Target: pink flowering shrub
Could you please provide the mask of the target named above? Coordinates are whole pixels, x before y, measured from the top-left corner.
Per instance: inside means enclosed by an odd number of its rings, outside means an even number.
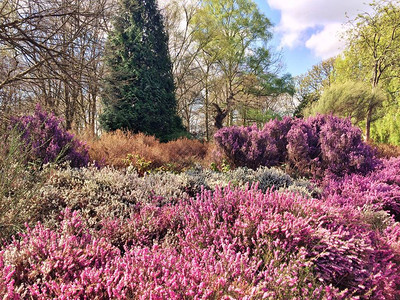
[[[272,161],[271,165],[278,165],[285,162],[287,159],[287,150],[286,150],[288,142],[287,138],[287,134],[291,128],[294,120],[290,117],[286,117],[281,120],[275,119],[271,120],[264,125],[263,130],[263,137],[270,141],[268,143],[274,144],[276,149],[273,153],[269,153],[271,162]]]
[[[49,114],[42,110],[40,106],[37,106],[34,115],[29,115],[18,117],[12,119],[10,127],[19,132],[22,140],[29,150],[30,160],[35,161],[39,160],[42,164],[58,161],[69,161],[72,167],[79,167],[86,166],[89,161],[88,151],[83,143],[75,139],[73,135],[62,128],[61,121],[53,114]]]
[[[343,119],[329,115],[319,115],[306,120],[286,118],[282,121],[274,120],[267,123],[261,131],[255,125],[248,127],[230,127],[219,130],[215,135],[215,141],[235,166],[244,166],[255,169],[261,166],[274,166],[286,164],[287,170],[294,175],[301,176],[320,178],[328,174],[333,174],[339,176],[354,173],[366,174],[374,168],[377,160],[371,147],[362,141],[361,130],[353,126],[349,119]]]
[[[333,174],[337,176],[342,176],[353,173],[366,174],[375,168],[377,161],[371,147],[363,142],[361,130],[353,126],[349,119],[344,119],[329,115],[317,115],[319,116],[307,118],[307,120],[297,119],[293,124],[287,135],[288,143],[287,147],[288,153],[288,163],[293,172],[302,176],[322,178],[326,175]]]
[[[400,158],[391,158],[393,159],[383,160],[380,166],[373,172],[365,176],[357,174],[348,175],[343,178],[331,177],[327,177],[324,182],[324,198],[328,201],[341,205],[345,205],[367,209],[371,209],[375,211],[384,210],[391,214],[398,221],[400,221]]]
[[[282,120],[272,120],[266,124],[262,130],[258,129],[256,125],[245,127],[228,127],[220,129],[215,135],[214,138],[217,144],[225,153],[231,161],[237,167],[248,167],[252,169],[256,169],[260,166],[275,166],[285,162],[287,150],[286,149],[287,142],[286,137],[287,133],[291,126],[292,121],[288,116]]]
[[[246,127],[233,127],[220,129],[214,136],[215,140],[219,146],[223,148],[226,153],[233,164],[238,167],[245,166],[254,169],[259,165],[266,165],[269,163],[264,156],[264,151],[268,146],[265,140],[261,136],[261,132],[256,125]],[[272,153],[275,149],[267,149]]]
[[[196,299],[291,299],[295,298],[318,299],[346,299],[350,298],[395,299],[400,296],[399,282],[400,276],[399,263],[395,260],[399,243],[399,225],[391,224],[383,234],[374,230],[364,220],[360,211],[351,207],[340,207],[315,199],[305,199],[299,195],[267,191],[263,193],[255,187],[242,189],[218,188],[213,192],[203,190],[195,200],[189,198],[160,206],[153,203],[137,203],[129,218],[122,222],[119,215],[103,220],[98,228],[94,228],[76,211],[65,210],[58,225],[52,229],[39,224],[23,233],[20,238],[3,247],[0,253],[0,295],[8,299],[47,299],[51,298],[66,299]],[[111,242],[116,232],[124,243],[116,244]],[[120,235],[121,228],[125,228],[126,235]]]

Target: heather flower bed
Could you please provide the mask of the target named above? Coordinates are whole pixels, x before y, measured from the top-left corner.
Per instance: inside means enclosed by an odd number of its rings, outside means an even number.
[[[254,127],[224,129],[215,136],[231,163],[240,167],[224,172],[196,167],[178,174],[148,170],[140,172],[135,164],[121,169],[89,167],[73,168],[67,163],[59,167],[43,166],[43,162],[52,155],[57,140],[60,149],[71,150],[87,162],[87,152],[59,127],[43,126],[41,131],[33,124],[60,123],[51,117],[39,122],[27,121],[24,131],[33,133],[17,141],[28,146],[29,150],[20,162],[6,146],[0,167],[12,179],[1,180],[0,226],[7,229],[0,232],[4,239],[0,247],[0,296],[6,299],[283,299],[400,299],[400,158],[379,160],[361,138],[361,132],[344,119],[319,116],[308,120],[288,120],[268,122],[262,130]],[[52,127],[62,138],[51,141]],[[186,145],[182,141],[171,146],[184,150]],[[190,164],[198,150],[188,151]],[[12,239],[10,235],[16,231],[21,233]],[[22,229],[23,220],[28,227]]]
[[[400,158],[393,158],[386,160],[382,160],[379,167],[373,172],[365,176],[354,174],[348,175],[342,178],[332,177],[327,177],[323,183],[324,189],[324,200],[343,206],[348,206],[357,207],[365,210],[368,209],[375,211],[385,211],[395,218],[396,221],[400,221]]]
[[[280,170],[276,169],[260,168],[254,171],[246,168],[239,168],[226,173],[222,173],[200,168],[193,169],[181,174],[175,174],[168,172],[153,173],[142,176],[134,170],[128,169],[124,170],[107,167],[102,169],[94,167],[76,169],[68,167],[51,170],[51,176],[36,189],[36,193],[27,198],[23,198],[20,203],[30,203],[26,210],[14,211],[14,215],[19,215],[32,226],[39,221],[48,226],[53,226],[57,221],[59,214],[66,208],[78,210],[90,226],[94,228],[98,226],[99,220],[111,217],[119,218],[121,222],[137,211],[135,206],[141,203],[151,203],[158,206],[174,203],[182,199],[186,199],[199,193],[204,189],[213,190],[217,187],[236,186],[243,188],[250,183],[258,183],[258,188],[264,191],[273,187],[282,191],[289,190],[298,192],[305,196],[310,198],[320,192],[313,184],[306,180],[295,180]],[[113,238],[121,241],[128,239],[126,230],[126,226],[121,226],[119,235]],[[50,171],[46,169],[36,177],[44,177]],[[21,230],[25,222],[20,222]],[[0,238],[6,235],[1,233]]]
[[[381,233],[372,229],[359,210],[348,207],[340,208],[315,199],[306,199],[298,195],[268,191],[264,193],[256,188],[234,189],[228,187],[214,192],[204,191],[195,199],[185,199],[161,206],[150,203],[136,204],[136,211],[122,225],[118,218],[104,219],[100,228],[92,229],[78,211],[65,210],[58,225],[51,230],[39,224],[0,251],[0,293],[12,299],[27,298],[64,298],[75,299],[85,296],[89,298],[165,298],[170,299],[193,298],[258,298],[285,299],[304,297],[310,299],[342,299],[352,297],[379,299],[393,299],[397,296],[400,271],[394,257],[399,254],[394,246],[400,240],[400,227],[391,221]],[[110,237],[122,226],[131,230],[131,237],[124,245],[112,244]]]

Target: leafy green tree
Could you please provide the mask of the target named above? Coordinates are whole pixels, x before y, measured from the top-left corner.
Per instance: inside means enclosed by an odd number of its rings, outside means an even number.
[[[400,109],[398,105],[396,105],[385,109],[383,118],[378,120],[372,124],[371,137],[375,142],[380,143],[384,143],[396,145],[400,145]]]
[[[233,111],[244,104],[239,101],[245,92],[244,82],[248,79],[248,75],[269,74],[274,72],[274,61],[267,45],[272,36],[270,30],[271,24],[267,17],[262,14],[252,0],[200,0],[199,9],[192,21],[193,35],[197,42],[201,46],[200,60],[207,61],[207,71],[205,75],[207,79],[206,87],[210,87],[215,81],[215,76],[209,76],[212,74],[218,76],[218,99],[214,99],[213,104],[216,109],[215,122],[216,127],[220,127],[225,117],[229,116],[228,123],[232,123]],[[208,102],[211,92],[207,90],[206,97]]]
[[[264,124],[271,119],[279,118],[286,115],[292,115],[295,108],[293,97],[295,90],[293,78],[290,74],[285,74],[282,76],[278,76],[275,74],[265,73],[247,75],[247,80],[243,83],[244,89],[244,93],[241,97],[237,105],[239,109],[238,111],[242,119],[243,125],[251,125],[256,122],[259,125]]]
[[[125,129],[134,132],[142,132],[155,136],[163,141],[171,139],[183,132],[183,127],[181,121],[176,114],[176,101],[174,91],[174,85],[171,62],[168,51],[168,39],[163,26],[163,20],[155,0],[120,0],[119,9],[114,20],[114,28],[108,38],[106,61],[108,72],[106,77],[103,96],[104,110],[100,120],[104,129],[108,130]]]
[[[348,81],[344,83],[334,83],[324,91],[320,99],[307,109],[305,109],[305,115],[314,115],[318,113],[325,114],[332,114],[343,117],[350,117],[353,123],[358,125],[365,120],[368,113],[369,113],[369,109],[372,109],[372,120],[376,120],[380,118],[380,111],[379,109],[386,98],[386,96],[380,89],[371,90],[367,83],[361,82],[356,82]]]
[[[351,22],[351,28],[347,33],[348,47],[344,53],[344,57],[338,60],[337,65],[337,80],[341,81],[352,80],[363,81],[370,84],[370,89],[373,91],[380,87],[390,93],[391,81],[399,79],[399,66],[400,55],[398,50],[400,46],[400,0],[394,0],[390,1],[384,0],[379,1],[375,1],[371,4],[372,12],[366,12],[361,14]],[[366,102],[366,108],[367,112],[365,121],[366,139],[370,139],[371,124],[374,118],[375,102]]]
[[[325,88],[327,88],[332,84],[333,80],[333,76],[335,72],[335,58],[330,58],[319,63],[313,66],[308,72],[304,74],[299,76],[295,79],[296,83],[296,96],[300,103],[297,107],[294,115],[298,117],[304,117],[304,113],[303,111],[319,100]]]
[[[285,74],[279,77],[276,73],[268,72],[268,66],[262,66],[258,65],[264,60],[269,58],[263,58],[252,56],[248,65],[248,72],[246,76],[253,79],[253,81],[248,82],[247,78],[243,83],[244,91],[249,94],[260,97],[277,97],[281,95],[286,94],[293,96],[295,93],[295,85],[294,80],[291,74]]]
[[[253,108],[249,108],[245,107],[246,111],[242,112],[242,113],[245,117],[245,119],[243,123],[244,126],[250,126],[254,124],[254,123],[257,124],[257,127],[261,128],[264,124],[271,120],[275,119],[279,120],[283,118],[277,113],[271,110],[267,110],[265,111],[258,109]]]

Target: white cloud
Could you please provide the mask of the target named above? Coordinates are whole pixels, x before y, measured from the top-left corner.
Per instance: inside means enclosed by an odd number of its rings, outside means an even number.
[[[312,34],[310,38],[305,42],[305,46],[313,51],[316,56],[321,58],[326,59],[339,54],[344,47],[346,43],[339,38],[344,29],[344,27],[339,23],[332,23],[326,25],[322,31]]]
[[[343,47],[343,42],[340,41],[340,32],[343,24],[347,21],[346,14],[351,18],[364,11],[369,8],[365,4],[365,0],[284,0],[267,0],[270,7],[281,12],[281,19],[276,29],[281,36],[281,46],[293,48],[299,46],[304,46],[308,48],[317,56],[324,59],[338,54]]]

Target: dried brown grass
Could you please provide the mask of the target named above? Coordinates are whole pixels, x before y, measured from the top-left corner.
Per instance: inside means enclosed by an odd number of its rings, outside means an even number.
[[[159,168],[174,171],[181,171],[192,166],[196,163],[203,164],[211,146],[207,143],[204,143],[197,140],[191,140],[186,138],[180,139],[166,143],[160,143],[155,137],[142,134],[143,133],[135,134],[119,131],[104,133],[100,138],[88,140],[87,143],[89,147],[89,153],[91,160],[95,161],[101,165],[107,165],[121,168],[131,164],[141,167],[145,164],[147,169],[155,169]]]
[[[399,157],[400,155],[400,146],[393,145],[387,144],[371,144],[371,146],[375,149],[376,149],[378,157],[380,158],[384,158]]]

